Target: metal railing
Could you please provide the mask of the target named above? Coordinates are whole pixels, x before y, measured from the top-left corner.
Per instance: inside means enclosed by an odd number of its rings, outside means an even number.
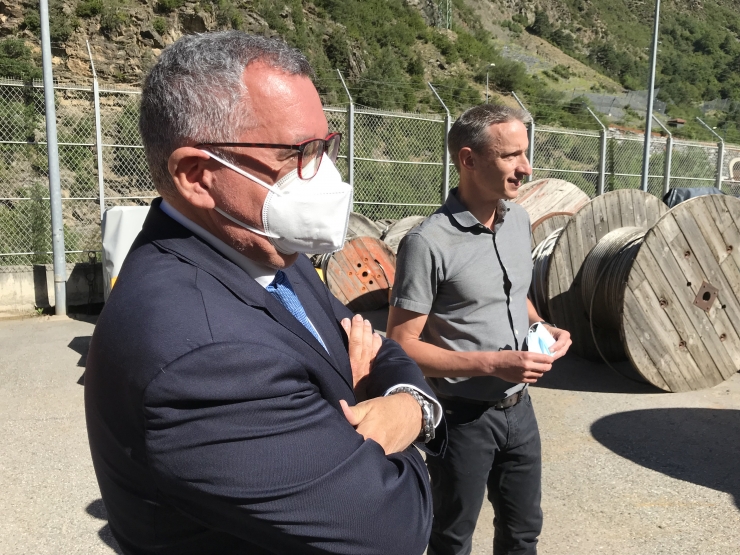
[[[67,262],[88,262],[90,252],[100,252],[100,222],[103,211],[112,206],[149,204],[157,195],[150,178],[138,130],[139,90],[93,83],[86,85],[55,84],[63,220]],[[354,183],[354,209],[375,220],[401,218],[413,214],[430,215],[443,201],[448,189],[456,186],[458,178],[454,165],[446,163],[445,136],[452,119],[444,115],[381,111],[349,103],[344,106],[326,106],[325,112],[331,131],[343,131],[347,140],[343,141],[338,167],[345,179]],[[43,93],[42,83],[0,79],[0,267],[51,262],[51,231]],[[600,132],[561,129],[537,125],[528,153],[534,161],[534,179],[557,177],[574,183],[590,195],[621,188],[640,188],[643,136],[610,129]],[[649,173],[649,192],[661,197],[667,184],[673,187],[708,187],[721,183],[724,191],[740,194],[740,146],[725,145],[720,179],[717,144],[656,137],[652,142]]]

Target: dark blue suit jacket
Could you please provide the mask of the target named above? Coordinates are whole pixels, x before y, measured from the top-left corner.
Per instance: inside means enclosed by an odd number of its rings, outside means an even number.
[[[263,554],[268,553],[421,554],[427,544],[432,516],[427,470],[415,447],[387,457],[377,442],[364,440],[342,416],[339,399],[355,404],[345,336],[338,322],[352,314],[330,294],[304,255],[286,271],[308,315],[328,347],[329,353],[283,306],[236,265],[163,213],[156,200],[97,324],[90,347],[85,378],[86,417],[93,462],[113,533],[126,554]],[[433,396],[416,364],[393,341],[384,341],[369,379],[369,396],[379,396],[396,383],[411,383]]]

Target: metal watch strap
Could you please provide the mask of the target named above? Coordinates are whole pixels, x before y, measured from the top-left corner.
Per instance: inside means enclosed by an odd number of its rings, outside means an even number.
[[[394,389],[390,394],[403,393],[407,393],[413,397],[420,406],[422,413],[422,428],[416,441],[423,441],[425,444],[435,438],[434,416],[432,403],[414,388],[402,386]]]

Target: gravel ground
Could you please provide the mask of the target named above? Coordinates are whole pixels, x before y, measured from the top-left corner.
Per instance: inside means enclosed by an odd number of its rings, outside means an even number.
[[[532,392],[543,438],[543,504],[545,523],[539,550],[541,555],[609,554],[734,555],[740,552],[740,474],[736,470],[740,456],[740,375],[712,389],[684,394],[665,394],[615,375],[606,367],[567,356]],[[105,554],[116,553],[91,465],[84,424],[83,388],[78,384],[93,324],[83,320],[42,317],[19,320],[0,320],[0,492],[0,555]],[[484,503],[474,541],[474,555],[491,554],[492,510]]]

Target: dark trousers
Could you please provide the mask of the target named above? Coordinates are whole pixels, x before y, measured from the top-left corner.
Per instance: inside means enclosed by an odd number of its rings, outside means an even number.
[[[448,445],[444,457],[427,456],[426,460],[432,484],[434,519],[427,555],[468,555],[471,551],[473,534],[483,501],[486,488],[495,513],[493,555],[534,555],[542,525],[541,496],[541,446],[538,428],[530,397],[527,392],[523,399],[515,406],[502,410],[441,399],[448,427]]]

